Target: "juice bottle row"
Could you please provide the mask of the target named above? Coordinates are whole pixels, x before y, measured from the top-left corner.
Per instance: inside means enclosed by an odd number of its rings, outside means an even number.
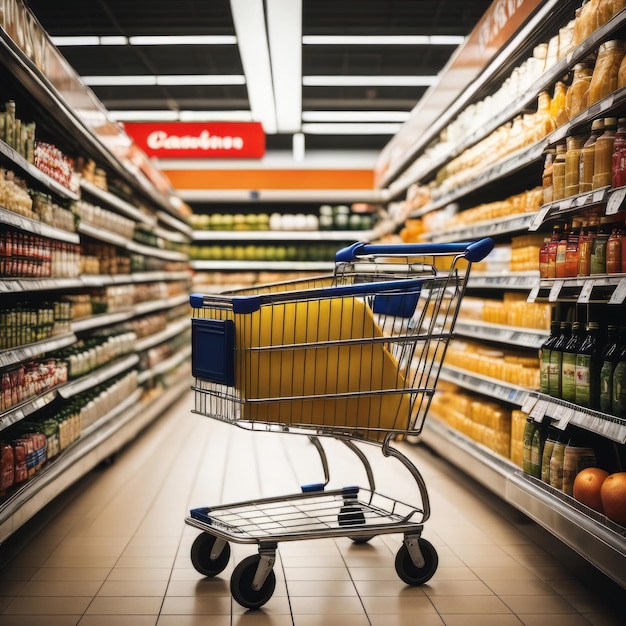
[[[551,334],[540,349],[540,391],[575,404],[619,417],[626,417],[626,329],[611,324],[603,328],[598,322],[590,321],[586,325],[581,322],[556,321],[551,324]]]

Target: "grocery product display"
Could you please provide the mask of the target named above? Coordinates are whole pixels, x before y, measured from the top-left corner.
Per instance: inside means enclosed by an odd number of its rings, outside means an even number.
[[[177,398],[186,386],[189,345],[188,294],[192,283],[187,251],[191,231],[184,212],[174,207],[166,194],[148,189],[120,165],[64,105],[40,109],[38,102],[45,96],[61,101],[61,96],[32,70],[4,31],[0,31],[0,62],[4,70],[4,93],[11,96],[0,111],[0,290],[3,294],[0,310],[0,542],[61,491],[124,445]]]
[[[454,389],[433,403],[439,418],[423,435],[428,444],[562,539],[616,580],[625,584],[626,545],[618,513],[608,514],[597,506],[600,485],[607,476],[622,472],[626,463],[626,416],[623,411],[623,315],[626,290],[624,139],[626,133],[625,48],[623,36],[626,19],[623,3],[593,1],[571,4],[562,14],[527,36],[525,44],[498,61],[502,78],[492,82],[462,110],[443,117],[440,134],[426,137],[403,171],[385,171],[383,179],[394,201],[404,203],[411,215],[398,236],[405,241],[454,241],[457,237],[492,236],[497,240],[494,252],[477,267],[460,312],[456,335],[441,375]],[[596,480],[596,505],[591,507],[574,486],[578,475]],[[506,416],[494,430],[492,419],[500,410]]]

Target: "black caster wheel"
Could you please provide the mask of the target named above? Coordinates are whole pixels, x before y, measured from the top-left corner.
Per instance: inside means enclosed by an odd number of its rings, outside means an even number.
[[[192,564],[197,571],[207,577],[212,577],[222,572],[228,564],[230,557],[230,547],[227,542],[219,555],[216,559],[211,559],[211,552],[216,541],[216,537],[207,533],[202,533],[197,537],[192,545],[191,552],[191,560]]]
[[[242,606],[248,609],[257,609],[264,605],[271,597],[274,592],[276,584],[276,577],[273,569],[269,574],[261,588],[256,592],[252,587],[253,580],[261,557],[257,554],[245,558],[237,565],[231,577],[230,586],[232,597]]]
[[[420,537],[419,542],[419,546],[425,561],[424,566],[419,568],[414,565],[409,553],[408,549],[404,543],[396,554],[395,564],[395,568],[398,575],[406,584],[413,586],[418,586],[423,584],[432,578],[438,566],[438,556],[435,548],[430,542]]]

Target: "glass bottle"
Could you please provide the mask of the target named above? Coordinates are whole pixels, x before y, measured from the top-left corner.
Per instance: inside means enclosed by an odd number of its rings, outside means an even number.
[[[592,191],[593,186],[594,160],[595,144],[597,140],[604,132],[604,119],[600,119],[592,121],[591,133],[581,149],[580,158],[579,187],[579,192],[582,193]]]
[[[612,414],[612,406],[613,374],[618,362],[622,348],[620,329],[614,325],[610,325],[607,332],[608,336],[607,341],[607,346],[604,352],[602,366],[600,372],[600,410],[605,413]]]
[[[585,62],[581,62],[574,66],[574,73],[571,85],[567,92],[566,101],[566,109],[569,119],[573,118],[587,108],[587,98],[593,72],[593,68]]]
[[[553,452],[554,446],[558,439],[558,433],[555,427],[548,427],[548,433],[543,448],[541,468],[541,480],[546,483],[549,483],[550,477],[550,460]]]
[[[600,378],[599,374],[600,368],[598,361],[601,354],[600,328],[598,322],[589,322],[586,328],[587,334],[579,349],[576,360],[576,390],[575,392],[576,404],[593,409],[599,408],[599,384]]]
[[[610,186],[612,179],[612,159],[617,123],[617,118],[605,118],[604,123],[604,132],[597,140],[594,147],[594,171],[592,185],[592,189],[598,189],[606,186]]]
[[[624,42],[621,40],[611,40],[600,45],[597,58],[587,96],[587,106],[589,107],[616,91],[618,86],[618,75],[621,63],[624,57]]]
[[[566,121],[564,113],[565,113],[565,104],[567,88],[563,82],[560,81],[556,83],[550,107],[550,115],[557,127]]]
[[[592,244],[590,260],[590,275],[606,274],[607,245],[611,232],[611,218],[605,217],[600,218],[600,226],[597,234]]]
[[[550,352],[550,364],[548,372],[548,383],[549,393],[552,397],[561,398],[562,391],[561,386],[562,360],[563,351],[569,341],[571,334],[571,322],[562,321],[560,324],[560,333],[557,339],[553,345]]]
[[[576,400],[576,364],[577,354],[583,341],[583,333],[584,327],[581,322],[574,322],[572,325],[572,332],[571,336],[562,352],[561,365],[561,399],[574,403]]]
[[[581,221],[577,219],[573,220],[566,248],[565,271],[565,277],[576,277],[578,273],[578,248],[581,231]]]
[[[588,224],[583,229],[579,243],[578,254],[579,259],[578,268],[578,276],[590,276],[590,268],[591,254],[593,243],[598,231],[600,218],[598,213],[594,212],[589,217]]]
[[[540,392],[547,394],[549,393],[549,381],[548,377],[549,373],[551,348],[558,338],[560,329],[560,322],[556,321],[552,321],[550,335],[542,345],[540,349]]]
[[[562,200],[565,196],[565,168],[566,146],[565,142],[557,145],[555,158],[553,164],[553,173],[552,177],[553,183],[553,201]]]
[[[569,225],[566,223],[563,227],[562,233],[558,242],[555,263],[555,278],[563,278],[567,276],[566,271],[566,253],[570,232]]]
[[[547,278],[556,278],[556,260],[559,242],[561,238],[561,234],[563,229],[563,224],[557,223],[553,225],[552,236],[547,246]]]
[[[550,461],[550,485],[557,489],[562,490],[563,484],[563,463],[566,444],[559,438],[554,445]]]
[[[612,187],[617,187],[626,186],[626,118],[620,118],[618,122],[618,127],[615,138],[612,157]]]
[[[619,359],[613,372],[613,376],[612,397],[611,402],[613,415],[623,418],[626,417],[626,345],[620,352]]]
[[[610,236],[607,243],[606,258],[606,274],[614,274],[622,272],[622,252],[623,238],[621,229],[618,225],[614,225]]]
[[[540,248],[539,253],[539,268],[540,278],[547,278],[548,268],[548,244],[550,240],[546,238]]]
[[[528,416],[523,435],[523,461],[522,468],[525,474],[531,474],[531,465],[532,445],[534,433],[540,426],[530,417]]]
[[[580,159],[581,150],[586,140],[586,136],[577,135],[573,135],[566,138],[565,175],[564,183],[565,187],[564,192],[565,198],[579,193]]]
[[[555,157],[556,151],[551,149],[546,151],[546,155],[544,163],[544,168],[542,178],[542,204],[547,204],[553,201],[553,164]]]

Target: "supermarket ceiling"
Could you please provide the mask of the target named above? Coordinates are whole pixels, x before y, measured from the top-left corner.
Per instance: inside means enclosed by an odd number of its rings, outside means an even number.
[[[117,120],[261,121],[267,134],[267,150],[291,150],[296,140],[308,150],[380,150],[397,130],[461,42],[483,15],[492,0],[128,0],[62,0],[27,0],[28,5],[73,67]]]

